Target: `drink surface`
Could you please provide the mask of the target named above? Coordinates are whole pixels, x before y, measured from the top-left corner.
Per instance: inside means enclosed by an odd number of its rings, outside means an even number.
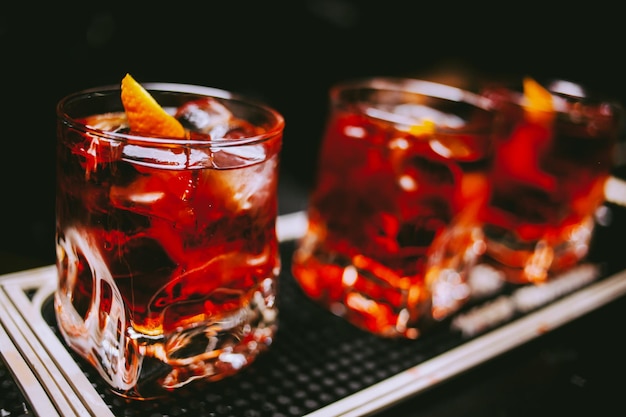
[[[320,155],[317,183],[310,199],[308,232],[299,244],[293,259],[292,269],[295,277],[306,294],[359,327],[382,336],[415,338],[433,323],[431,287],[425,282],[424,271],[430,246],[433,240],[467,202],[470,194],[482,193],[483,177],[477,169],[474,176],[464,172],[459,161],[476,163],[486,156],[488,141],[479,134],[462,134],[452,129],[424,129],[370,116],[379,112],[373,107],[369,109],[335,109],[329,117]],[[459,294],[450,297],[449,305],[439,305],[441,316],[458,307],[465,295],[458,285]],[[391,110],[392,116],[406,110],[406,105]],[[429,113],[425,127],[434,120]]]
[[[58,154],[57,242],[59,281],[56,302],[60,328],[69,344],[93,364],[121,395],[141,398],[162,395],[163,391],[181,386],[195,379],[221,379],[246,365],[271,344],[276,328],[275,281],[281,266],[275,232],[277,171],[280,136],[244,145],[214,146],[210,136],[228,139],[256,136],[265,132],[233,117],[190,135],[199,142],[193,145],[124,140],[93,132],[92,127],[120,133],[127,131],[123,112],[89,116],[72,124],[60,124]],[[189,118],[189,108],[207,106],[203,101],[178,109],[180,119]]]

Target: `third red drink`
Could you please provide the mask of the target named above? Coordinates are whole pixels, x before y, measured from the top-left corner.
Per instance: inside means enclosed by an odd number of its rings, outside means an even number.
[[[619,104],[611,100],[595,97],[578,84],[562,80],[541,84],[527,77],[519,90],[495,87],[486,92],[496,103],[501,121],[490,179],[491,188],[488,200],[479,214],[485,250],[482,260],[504,271],[508,280],[519,283],[540,283],[578,263],[587,254],[594,225],[594,213],[604,200],[604,187],[615,161],[617,141],[622,121],[622,110]]]

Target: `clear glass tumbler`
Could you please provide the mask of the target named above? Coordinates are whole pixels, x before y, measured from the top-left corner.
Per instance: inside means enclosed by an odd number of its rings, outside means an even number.
[[[468,264],[482,265],[499,274],[505,282],[517,284],[541,284],[579,264],[588,253],[595,225],[595,213],[605,200],[605,185],[617,160],[617,151],[623,120],[623,109],[619,102],[593,93],[580,84],[565,80],[537,81],[525,77],[517,86],[509,84],[495,84],[485,88],[484,95],[491,99],[498,114],[494,157],[490,167],[487,196],[480,208],[470,215],[460,217],[447,237],[441,238],[441,247],[432,259],[433,263],[447,264],[450,270],[469,270]],[[464,248],[454,244],[463,235],[467,244]]]
[[[310,197],[308,212],[308,230],[298,244],[292,260],[292,273],[304,292],[315,301],[362,329],[383,337],[417,338],[427,329],[461,307],[469,296],[467,287],[463,282],[443,277],[429,278],[425,268],[431,243],[447,226],[462,208],[473,204],[485,195],[485,161],[489,160],[492,150],[493,113],[488,99],[452,86],[408,78],[376,77],[339,83],[330,89],[330,110],[320,153],[316,183]]]
[[[57,106],[58,127],[56,216],[58,287],[54,296],[58,327],[67,344],[95,367],[115,392],[125,397],[143,399],[157,397],[195,380],[217,380],[240,371],[270,346],[277,330],[276,281],[281,267],[276,232],[278,169],[284,123],[282,115],[261,103],[221,90],[206,87],[151,82],[143,86],[155,100],[186,127],[187,139],[149,136],[130,131],[120,98],[120,86],[78,92],[62,99]]]

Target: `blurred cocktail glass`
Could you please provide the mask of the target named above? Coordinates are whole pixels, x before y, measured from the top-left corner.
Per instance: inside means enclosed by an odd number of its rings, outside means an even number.
[[[119,86],[82,91],[63,98],[58,105],[57,192],[57,252],[58,288],[54,296],[58,326],[67,344],[95,367],[115,392],[125,397],[145,399],[158,396],[196,380],[218,380],[247,366],[272,343],[277,327],[276,293],[280,262],[276,232],[278,166],[284,123],[282,116],[265,105],[232,93],[207,87],[152,82],[139,87],[134,83],[134,92],[143,89],[178,122],[165,121],[182,128],[183,136],[159,135],[156,120],[136,123],[140,132],[129,125]],[[131,96],[130,105],[140,112],[155,104],[144,98]]]
[[[427,282],[425,268],[431,243],[461,209],[485,196],[485,164],[492,152],[493,114],[487,99],[455,87],[433,82],[406,78],[375,77],[338,83],[330,91],[330,109],[320,152],[316,183],[311,195],[308,210],[308,230],[298,244],[292,260],[292,273],[304,292],[312,299],[358,327],[383,337],[417,338],[429,327],[457,310],[468,298],[468,289],[464,282],[439,277]]]
[[[617,160],[617,147],[623,121],[623,107],[616,101],[593,93],[580,84],[565,80],[553,80],[540,83],[526,76],[517,86],[510,83],[495,83],[485,88],[484,95],[491,99],[498,113],[494,157],[489,171],[488,194],[481,207],[469,216],[461,216],[448,235],[441,238],[442,245],[432,259],[432,263],[447,264],[450,270],[468,270],[468,263],[490,267],[506,281],[518,284],[541,284],[580,263],[588,253],[595,225],[594,215],[605,199],[605,185]],[[468,244],[464,248],[454,245],[462,234]],[[462,260],[459,253],[465,254]]]

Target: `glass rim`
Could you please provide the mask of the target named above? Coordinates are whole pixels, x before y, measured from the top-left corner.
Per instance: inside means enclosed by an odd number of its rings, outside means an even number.
[[[572,105],[579,105],[588,108],[611,108],[614,116],[621,119],[625,116],[623,104],[618,99],[610,97],[579,82],[565,78],[556,78],[555,77],[534,79],[537,83],[549,92],[552,98],[553,110],[533,109],[539,113],[556,113],[565,114],[573,112]],[[509,91],[510,95],[507,101],[519,107],[525,107],[529,106],[529,99],[524,93],[523,86],[509,82],[505,82],[494,85]]]
[[[213,97],[229,101],[236,101],[245,105],[256,108],[267,114],[271,122],[268,129],[264,133],[240,138],[234,138],[188,139],[169,137],[160,137],[108,131],[92,127],[80,122],[74,117],[67,113],[66,108],[67,104],[75,100],[87,98],[92,95],[101,93],[108,94],[115,92],[121,92],[121,86],[112,84],[79,90],[64,96],[56,103],[56,115],[58,119],[68,126],[78,129],[83,132],[110,140],[114,140],[126,142],[174,146],[197,146],[226,147],[246,145],[265,141],[282,134],[285,126],[284,116],[272,107],[260,101],[241,94],[218,88],[191,84],[158,82],[147,82],[140,85],[149,92],[174,93],[189,94],[207,97]]]
[[[330,96],[332,101],[338,101],[339,95],[343,92],[348,90],[369,89],[383,91],[390,91],[421,95],[446,100],[453,102],[464,102],[489,111],[493,109],[493,101],[489,98],[465,89],[442,83],[418,78],[406,77],[382,76],[371,76],[344,80],[334,83],[330,90]]]

